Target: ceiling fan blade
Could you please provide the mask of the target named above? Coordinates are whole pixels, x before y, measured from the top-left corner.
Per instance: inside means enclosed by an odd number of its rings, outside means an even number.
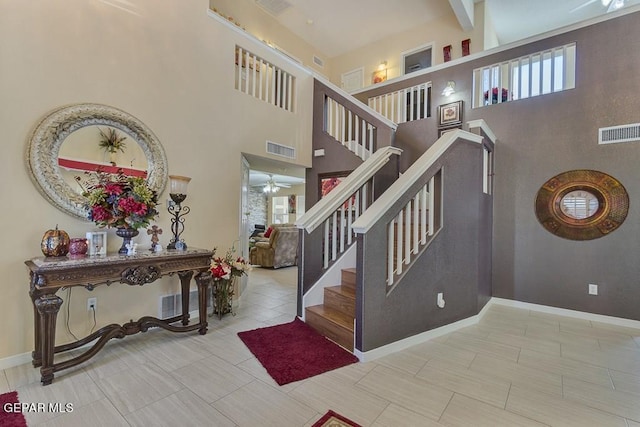
[[[276,182],[275,185],[279,187],[286,188],[291,188],[291,185],[289,184],[282,183]]]
[[[570,10],[569,13],[573,13],[587,6],[601,0],[589,0],[584,3]]]
[[[624,0],[613,0],[609,5],[607,11],[607,13],[612,12],[619,9],[623,7],[625,2]]]

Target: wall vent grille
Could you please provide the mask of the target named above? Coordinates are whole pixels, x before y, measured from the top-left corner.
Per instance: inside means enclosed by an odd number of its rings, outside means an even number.
[[[159,307],[159,318],[164,319],[179,315],[182,311],[181,305],[182,303],[182,296],[180,292],[176,294],[166,295],[160,296]],[[196,289],[189,292],[189,312],[194,313],[197,318],[198,312],[198,291]],[[207,300],[207,312],[212,312],[212,303],[210,299]]]
[[[268,12],[275,16],[280,14],[293,5],[285,0],[256,0],[257,4]]]
[[[313,63],[318,66],[322,68],[324,67],[324,62],[322,59],[315,55],[313,55]]]
[[[270,141],[266,141],[266,151],[271,154],[292,159],[296,159],[296,151],[294,147],[287,146]]]
[[[640,141],[640,122],[635,124],[631,124],[608,127],[599,129],[599,138],[598,143],[601,144],[622,143]]]

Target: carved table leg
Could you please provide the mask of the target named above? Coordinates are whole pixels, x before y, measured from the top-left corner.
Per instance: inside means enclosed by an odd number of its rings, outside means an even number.
[[[193,276],[193,271],[183,271],[178,273],[181,284],[182,306],[182,322],[183,326],[187,326],[189,323],[189,304],[190,300],[189,296],[190,286],[191,280]]]
[[[36,298],[35,303],[39,316],[39,320],[41,343],[41,381],[44,386],[52,383],[54,376],[53,361],[54,357],[55,339],[56,321],[58,312],[63,302],[61,298],[55,295],[41,295]]]
[[[207,303],[210,281],[211,283],[211,275],[208,273],[201,272],[196,275],[195,279],[198,287],[199,305],[199,317],[200,329],[198,330],[200,335],[205,335],[207,331],[208,324],[207,309]]]
[[[34,317],[34,349],[32,353],[32,365],[35,367],[40,367],[42,364],[42,354],[41,331],[41,320],[40,316],[36,307],[36,300],[38,297],[34,292],[30,292],[30,294],[32,301]]]

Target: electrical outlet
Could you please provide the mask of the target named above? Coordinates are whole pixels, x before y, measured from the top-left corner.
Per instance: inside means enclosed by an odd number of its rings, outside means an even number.
[[[596,284],[589,284],[588,291],[589,295],[598,295],[598,285]]]
[[[89,311],[96,310],[97,308],[97,297],[87,298],[87,310]]]

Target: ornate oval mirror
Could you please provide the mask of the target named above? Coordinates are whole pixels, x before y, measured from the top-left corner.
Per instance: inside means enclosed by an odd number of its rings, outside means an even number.
[[[72,176],[80,176],[83,170],[94,170],[98,167],[106,167],[123,168],[127,174],[146,175],[149,186],[159,194],[163,191],[168,178],[167,161],[163,148],[154,134],[140,120],[121,110],[101,104],[77,104],[57,109],[45,117],[37,126],[30,137],[27,152],[27,164],[33,181],[40,192],[55,206],[65,212],[83,219],[87,219],[88,211],[84,205],[85,201],[78,186]],[[104,140],[119,141],[114,148],[113,144],[105,144]]]
[[[574,240],[589,240],[601,237],[608,234],[618,228],[624,221],[628,213],[629,199],[626,190],[619,181],[611,176],[601,172],[592,170],[573,170],[558,175],[552,178],[543,185],[538,192],[535,204],[537,218],[544,227],[552,233],[564,238]]]

